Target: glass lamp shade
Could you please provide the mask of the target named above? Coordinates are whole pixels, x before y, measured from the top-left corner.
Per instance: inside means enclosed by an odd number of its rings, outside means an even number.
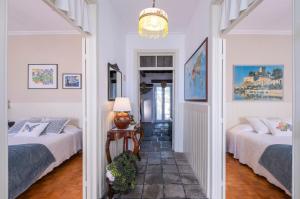
[[[117,97],[115,100],[113,108],[114,113],[115,112],[129,112],[131,111],[131,107],[129,98],[125,97]]]
[[[140,36],[142,37],[151,38],[155,39],[161,37],[166,37],[168,34],[168,17],[167,13],[163,10],[158,8],[152,7],[154,8],[147,8],[141,11],[139,18],[139,24],[138,31]]]

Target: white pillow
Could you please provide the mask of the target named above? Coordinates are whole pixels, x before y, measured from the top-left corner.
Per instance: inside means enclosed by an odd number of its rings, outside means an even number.
[[[258,134],[266,134],[270,132],[269,129],[262,120],[262,119],[255,117],[247,117],[246,119]]]
[[[269,129],[272,135],[277,136],[292,136],[292,125],[288,121],[277,119],[265,119],[263,120],[266,125]]]
[[[39,137],[41,134],[45,129],[49,123],[33,122],[26,122],[20,130],[15,136],[18,137]]]
[[[235,126],[228,131],[235,133],[238,132],[250,132],[255,131],[253,127],[249,124],[239,124]]]
[[[63,132],[68,133],[78,133],[82,132],[82,129],[79,128],[73,125],[66,125],[63,130]]]

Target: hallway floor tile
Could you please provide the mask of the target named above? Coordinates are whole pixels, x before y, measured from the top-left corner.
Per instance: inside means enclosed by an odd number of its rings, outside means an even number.
[[[137,186],[135,190],[127,194],[120,195],[113,198],[121,198],[133,199],[137,198],[142,199],[204,199],[206,198],[202,192],[197,179],[194,174],[192,169],[189,164],[187,159],[183,153],[174,153],[171,148],[172,144],[171,138],[172,136],[171,123],[160,123],[152,124],[148,123],[144,125],[145,133],[145,137],[142,142],[141,151],[141,161],[137,162],[138,167]]]

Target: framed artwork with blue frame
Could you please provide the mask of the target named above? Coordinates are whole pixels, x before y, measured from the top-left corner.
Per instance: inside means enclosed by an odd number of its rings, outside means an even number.
[[[284,65],[234,65],[233,70],[233,100],[242,101],[279,101],[283,100],[284,94],[284,86],[283,88],[284,80]]]
[[[184,95],[185,101],[192,101],[207,102],[208,100],[208,38],[206,38],[195,52],[188,60],[185,64],[184,69]]]
[[[63,85],[62,86],[63,89],[81,89],[82,87],[82,75],[78,73],[65,73],[61,76],[63,77],[62,80]]]

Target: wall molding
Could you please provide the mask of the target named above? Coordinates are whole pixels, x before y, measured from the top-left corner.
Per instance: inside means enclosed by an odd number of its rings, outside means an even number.
[[[17,121],[23,119],[34,117],[55,117],[53,118],[60,117],[67,118],[71,119],[70,123],[76,125],[82,128],[83,120],[82,102],[53,102],[55,103],[49,102],[32,102],[28,103],[16,102],[10,102],[10,107],[8,110],[8,119],[13,121]]]
[[[229,32],[229,35],[292,35],[292,31],[290,30],[250,30],[252,29],[246,30],[247,29],[243,30],[233,30]]]
[[[81,35],[79,34],[81,33],[76,30],[69,30],[67,31],[8,31],[8,36],[22,36],[39,35]]]

